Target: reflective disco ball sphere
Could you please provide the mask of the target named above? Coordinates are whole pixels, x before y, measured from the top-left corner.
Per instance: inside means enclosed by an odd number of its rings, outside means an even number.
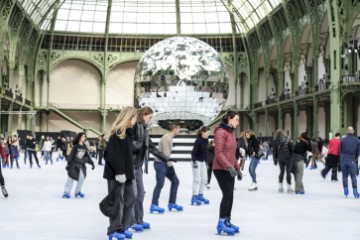
[[[135,105],[140,108],[144,106],[150,106],[154,111],[153,123],[154,122],[166,129],[169,123],[174,122],[178,123],[181,127],[189,130],[193,130],[197,129],[213,120],[221,111],[226,101],[228,94],[228,78],[226,74],[224,64],[216,50],[207,44],[197,39],[189,37],[172,37],[159,42],[150,48],[143,56],[137,66],[135,77]]]

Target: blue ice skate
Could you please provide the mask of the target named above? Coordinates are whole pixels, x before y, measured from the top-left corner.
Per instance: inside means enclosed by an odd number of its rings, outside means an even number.
[[[112,233],[108,235],[109,239],[109,240],[113,240],[115,238],[117,240],[123,240],[127,237],[125,235],[120,233],[115,232],[113,233]]]
[[[150,229],[150,223],[144,222],[142,223],[143,229]]]
[[[217,233],[220,234],[234,235],[235,234],[235,230],[233,228],[227,227],[226,226],[224,221],[226,220],[221,218],[220,218],[217,225]]]
[[[347,197],[349,193],[348,188],[349,187],[344,187],[344,193],[345,197]]]
[[[150,209],[150,213],[156,212],[160,213],[164,213],[165,211],[165,209],[157,206],[153,204],[154,205],[151,205]]]
[[[170,212],[173,208],[174,209],[178,211],[183,211],[183,206],[172,203],[169,203],[168,205],[168,209]]]
[[[139,224],[134,224],[129,227],[130,228],[136,231],[137,232],[143,231],[143,225]]]
[[[357,190],[357,188],[353,188],[353,194],[355,198],[359,198],[358,188]]]
[[[68,193],[64,193],[62,197],[62,198],[66,198],[67,199],[71,198],[70,194]]]
[[[84,198],[85,196],[83,193],[79,192],[75,194],[76,199],[77,197]]]
[[[198,200],[199,200],[205,204],[209,204],[209,200],[204,198],[203,194],[199,194],[198,196]]]
[[[193,195],[191,199],[191,205],[197,204],[195,205],[201,205],[201,199],[200,201],[196,195]]]
[[[126,238],[131,239],[132,239],[133,233],[127,230],[124,231],[120,233],[124,235],[125,235]]]
[[[239,233],[240,232],[240,228],[237,226],[232,224],[229,219],[226,219],[225,221],[225,225],[226,227],[234,229],[235,233]]]

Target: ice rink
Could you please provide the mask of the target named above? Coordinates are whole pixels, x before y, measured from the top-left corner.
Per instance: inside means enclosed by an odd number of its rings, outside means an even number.
[[[205,197],[211,200],[209,205],[195,206],[190,205],[192,179],[191,165],[187,162],[180,162],[175,164],[175,169],[180,180],[177,203],[184,206],[184,212],[171,212],[167,211],[163,214],[150,214],[149,210],[152,194],[155,184],[155,174],[152,161],[149,167],[149,174],[144,176],[146,193],[144,205],[145,211],[145,221],[151,223],[151,229],[138,233],[134,233],[133,239],[150,240],[182,240],[186,239],[197,240],[225,239],[260,240],[341,240],[360,240],[360,200],[355,200],[351,192],[348,198],[343,198],[341,182],[331,183],[329,175],[326,180],[321,178],[320,171],[324,166],[320,163],[318,169],[314,170],[305,169],[304,176],[305,195],[278,193],[278,178],[279,168],[275,167],[272,160],[262,161],[257,170],[259,191],[249,193],[247,189],[251,182],[251,178],[247,171],[242,182],[236,181],[236,186],[232,216],[233,223],[241,227],[241,233],[234,236],[222,236],[216,235],[216,228],[221,192],[214,177],[211,182],[211,188],[205,191]],[[99,212],[98,203],[106,194],[106,181],[102,178],[103,166],[97,166],[93,172],[88,165],[88,175],[84,183],[82,191],[85,195],[85,199],[75,199],[73,191],[71,199],[61,199],[67,175],[64,161],[56,162],[52,165],[47,165],[41,160],[42,169],[35,167],[31,169],[21,161],[20,169],[2,169],[9,195],[8,200],[0,196],[0,240],[16,239],[29,240],[68,240],[72,239],[101,240],[107,240],[106,231],[108,224],[108,219]],[[160,198],[160,207],[167,207],[170,185],[167,180]],[[246,166],[250,165],[248,160]],[[341,179],[341,174],[337,177]]]

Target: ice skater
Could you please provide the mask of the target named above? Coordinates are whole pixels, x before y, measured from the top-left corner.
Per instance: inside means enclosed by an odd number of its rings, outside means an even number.
[[[170,194],[168,205],[168,210],[170,211],[174,209],[178,211],[182,211],[184,207],[176,204],[177,194],[179,184],[179,180],[174,169],[173,161],[164,162],[159,159],[155,158],[154,162],[154,166],[156,173],[156,185],[154,189],[150,211],[151,213],[155,212],[164,213],[165,209],[160,207],[159,206],[159,200],[160,194],[165,182],[165,178],[167,178],[171,181],[171,185]],[[180,129],[179,125],[172,123],[170,123],[168,127],[169,131],[161,138],[158,146],[160,151],[170,158],[171,157],[172,147],[173,138],[179,133]]]
[[[292,156],[292,160],[295,165],[295,194],[301,194],[301,195],[305,194],[303,182],[304,164],[306,160],[307,151],[311,151],[311,144],[307,137],[307,132],[302,132],[296,141],[294,145],[293,155]]]
[[[193,175],[192,192],[191,204],[202,205],[200,203],[209,204],[209,200],[204,197],[204,191],[206,186],[207,180],[207,167],[206,167],[208,147],[208,137],[210,133],[210,127],[204,126],[197,132],[197,137],[194,143],[191,156],[192,156],[192,171]]]
[[[148,174],[148,166],[149,152],[151,153],[159,159],[164,162],[168,161],[169,157],[165,156],[162,152],[158,150],[151,140],[148,133],[148,126],[153,116],[153,111],[150,107],[144,106],[146,107],[141,108],[138,114],[137,122],[132,129],[133,131],[133,147],[134,151],[133,162],[135,174],[135,179],[134,186],[136,190],[137,194],[133,215],[133,225],[130,227],[136,231],[140,231],[143,229],[150,229],[150,224],[143,221],[144,215],[143,203],[144,201],[145,192],[143,180],[143,166],[145,162],[145,173]]]
[[[332,182],[336,182],[338,181],[337,176],[337,170],[339,163],[339,155],[340,141],[341,135],[340,133],[336,133],[334,138],[333,138],[329,141],[328,150],[328,151],[325,163],[325,167],[321,172],[321,176],[325,179],[329,171],[332,170],[331,179]]]
[[[29,158],[30,164],[30,168],[32,168],[33,163],[32,158],[34,155],[35,160],[37,164],[38,168],[41,168],[38,158],[36,148],[37,150],[38,145],[36,141],[30,133],[26,142],[25,149],[27,150]]]
[[[215,151],[215,145],[214,140],[211,140],[209,143],[208,149],[207,162],[207,189],[210,189],[210,183],[213,170],[212,171],[214,157]]]
[[[1,163],[0,165],[0,182],[1,190],[4,196],[5,197],[7,198],[8,197],[8,193],[5,187],[5,183],[4,178],[2,174],[1,167]],[[5,154],[2,146],[1,145],[0,143],[0,154],[2,159],[6,158],[5,157]]]
[[[115,217],[109,217],[110,224],[107,230],[107,234],[110,240],[114,238],[121,240],[125,239],[125,237],[132,238],[133,233],[127,230],[131,223],[133,216],[133,211],[136,199],[136,193],[133,185],[135,177],[133,165],[133,145],[132,128],[136,122],[137,118],[137,113],[135,107],[128,106],[121,110],[121,111],[111,128],[110,135],[104,154],[105,164],[103,177],[107,180],[108,193],[111,193],[115,187],[115,194],[120,196],[120,208]]]
[[[258,189],[257,184],[256,173],[256,169],[260,161],[261,155],[260,153],[259,155],[260,149],[260,143],[255,134],[252,130],[247,130],[245,134],[248,141],[248,149],[247,153],[250,157],[251,161],[250,160],[249,171],[250,175],[252,179],[252,182],[248,189],[250,191],[257,191]]]
[[[276,132],[277,137],[274,141],[273,155],[274,163],[275,165],[279,164],[280,169],[279,180],[279,190],[277,190],[281,193],[284,192],[283,182],[285,170],[286,170],[287,192],[288,193],[293,193],[293,190],[291,186],[291,172],[294,165],[292,164],[293,144],[292,140],[286,136],[285,137],[285,133],[283,129],[278,129]]]
[[[10,136],[9,140],[10,142],[8,144],[9,148],[10,162],[11,162],[10,167],[12,170],[14,161],[16,162],[16,165],[19,170],[19,162],[18,164],[19,152],[18,148],[17,139],[15,135],[11,138]]]
[[[77,182],[75,193],[75,197],[85,198],[85,195],[81,191],[82,186],[86,176],[86,162],[92,166],[92,170],[94,170],[95,166],[93,161],[92,161],[87,148],[84,143],[86,139],[86,136],[84,132],[78,133],[73,142],[74,146],[67,160],[67,164],[66,168],[68,175],[63,195],[63,198],[71,198],[70,194],[74,180],[78,181]]]
[[[340,162],[342,174],[342,179],[344,191],[344,195],[347,197],[349,193],[348,186],[348,176],[350,175],[352,182],[353,192],[354,198],[359,198],[359,195],[357,187],[356,167],[356,161],[360,154],[360,140],[354,136],[354,129],[350,125],[347,129],[347,135],[341,139],[340,144]]]
[[[239,125],[239,116],[237,112],[233,111],[228,111],[224,116],[220,125],[214,130],[215,150],[215,154],[213,166],[213,171],[223,195],[220,206],[219,220],[217,226],[217,230],[218,234],[224,233],[226,234],[233,235],[237,232],[239,232],[239,227],[230,223],[233,202],[235,178],[237,176],[240,181],[242,177],[239,165],[235,156],[237,144],[233,131]]]

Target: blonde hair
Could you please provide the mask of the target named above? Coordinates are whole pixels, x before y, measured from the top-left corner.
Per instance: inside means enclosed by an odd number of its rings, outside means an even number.
[[[251,138],[253,136],[256,137],[256,134],[250,129],[249,129],[244,133],[248,133]]]
[[[117,134],[120,139],[124,139],[126,136],[126,129],[132,127],[132,118],[135,116],[137,116],[137,112],[135,108],[131,106],[128,106],[121,110],[121,111],[117,118],[113,124],[111,128],[110,133],[111,135],[115,133]]]
[[[277,137],[284,137],[285,135],[285,131],[282,129],[278,129],[276,132]]]

